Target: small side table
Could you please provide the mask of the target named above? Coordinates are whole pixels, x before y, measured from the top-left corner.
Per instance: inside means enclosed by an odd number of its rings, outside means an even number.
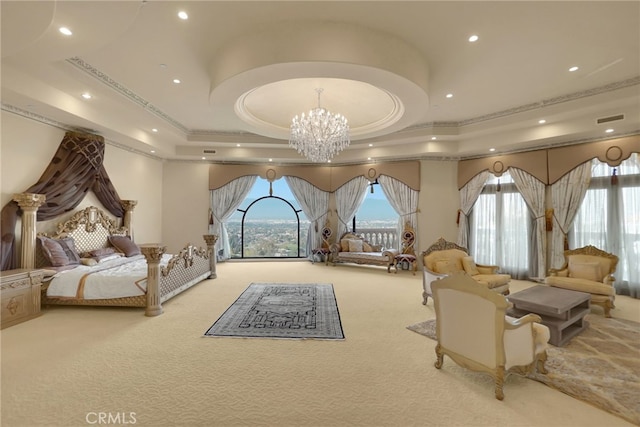
[[[399,254],[395,256],[394,262],[395,272],[397,275],[398,269],[398,265],[407,262],[411,267],[413,275],[415,275],[417,270],[417,259],[415,255],[409,254]]]
[[[330,254],[330,250],[327,248],[317,248],[312,250],[312,263],[315,263],[315,257],[318,256],[325,261],[325,265],[328,265]]]
[[[43,277],[43,270],[15,269],[0,272],[1,325],[2,329],[20,323],[38,316],[41,314],[41,285]]]

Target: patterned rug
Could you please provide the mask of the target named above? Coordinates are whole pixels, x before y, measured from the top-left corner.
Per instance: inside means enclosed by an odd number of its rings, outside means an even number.
[[[562,347],[557,347],[550,345],[547,351],[548,359],[545,365],[549,374],[531,373],[528,377],[592,405],[623,418],[632,423],[640,426],[640,324],[629,320],[610,318],[605,318],[601,315],[586,315],[589,327]],[[436,340],[435,319],[406,327],[408,329]]]
[[[240,296],[203,335],[210,337],[247,337],[301,339],[344,339],[339,313],[332,284],[296,284],[274,283],[252,283]]]

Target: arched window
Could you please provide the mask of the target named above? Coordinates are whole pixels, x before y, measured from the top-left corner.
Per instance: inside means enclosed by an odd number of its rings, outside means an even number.
[[[270,187],[268,180],[258,179],[251,191],[237,210],[228,220],[227,225],[231,250],[231,258],[306,258],[306,241],[309,223],[307,219],[295,200],[284,180],[274,181]]]
[[[368,192],[353,219],[352,229],[355,233],[362,236],[372,244],[382,246],[386,248],[396,248],[399,240],[397,233],[398,214],[391,205],[376,180],[370,183]]]

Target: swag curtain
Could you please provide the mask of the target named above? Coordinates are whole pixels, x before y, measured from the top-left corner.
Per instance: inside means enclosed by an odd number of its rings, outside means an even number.
[[[550,268],[560,268],[564,262],[564,253],[567,235],[577,212],[583,200],[590,183],[591,173],[591,161],[584,163],[572,170],[551,186],[551,194],[554,213],[554,225],[552,234]]]
[[[37,221],[50,220],[66,212],[71,211],[80,204],[89,190],[93,191],[104,207],[113,215],[120,218],[124,217],[124,209],[121,204],[121,200],[109,178],[103,165],[105,145],[103,136],[73,132],[67,132],[53,158],[38,181],[24,192],[46,195],[46,199],[37,212]],[[16,267],[16,261],[14,256],[15,234],[15,227],[21,210],[15,201],[11,201],[2,208],[0,228],[2,236],[1,242],[2,270],[8,270]]]
[[[514,181],[516,187],[524,199],[534,220],[532,230],[532,246],[530,262],[530,276],[542,278],[546,276],[546,242],[545,197],[545,184],[523,170],[515,168],[509,168],[509,172]]]
[[[307,257],[312,260],[313,254],[313,249],[321,246],[322,240],[321,231],[328,215],[329,197],[329,193],[321,190],[303,179],[291,176],[284,176],[285,179],[296,200],[304,213],[310,222],[309,228],[307,236],[306,249]]]
[[[228,259],[230,256],[230,246],[228,234],[225,223],[246,197],[257,180],[257,175],[251,175],[238,178],[230,182],[226,185],[220,188],[210,191],[210,206],[209,233],[220,236],[216,245],[218,247],[222,246],[223,251],[222,255],[222,259]]]
[[[575,248],[590,245],[619,256],[619,261],[614,276],[616,280],[614,284],[617,294],[640,298],[640,269],[638,265],[640,258],[640,195],[640,156],[635,153],[617,167],[613,168],[607,164],[594,159],[592,163],[592,171],[590,184],[583,201],[576,215],[570,235],[571,248]],[[612,178],[612,169],[616,170],[616,177]]]
[[[396,179],[385,175],[381,175],[378,180],[385,195],[391,205],[400,216],[398,221],[397,230],[397,235],[402,236],[405,223],[408,222],[414,230],[415,236],[418,237],[417,224],[418,198],[419,192],[412,189],[407,185]],[[398,241],[398,249],[402,249],[401,247],[402,243]],[[416,241],[414,247],[418,246]]]
[[[348,222],[353,218],[364,200],[369,182],[364,176],[359,176],[347,182],[335,191],[336,206],[338,219],[338,232],[336,238],[339,239],[343,233],[349,230]]]
[[[469,242],[469,215],[473,206],[481,193],[484,185],[490,175],[489,171],[485,170],[478,174],[468,182],[465,186],[460,189],[460,203],[458,237],[457,245],[468,248]]]

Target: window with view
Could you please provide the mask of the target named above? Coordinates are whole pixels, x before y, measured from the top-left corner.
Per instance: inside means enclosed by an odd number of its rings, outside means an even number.
[[[392,248],[397,246],[398,242],[397,230],[398,220],[398,215],[387,199],[378,182],[373,182],[370,186],[366,196],[362,204],[358,210],[353,220],[353,230],[359,235],[361,235],[373,245],[380,245],[386,248]]]
[[[230,258],[297,258],[306,257],[306,244],[309,222],[294,198],[285,180],[281,179],[273,181],[271,194],[268,180],[258,178],[251,191],[237,210],[229,219],[226,225],[229,237],[231,250]]]

